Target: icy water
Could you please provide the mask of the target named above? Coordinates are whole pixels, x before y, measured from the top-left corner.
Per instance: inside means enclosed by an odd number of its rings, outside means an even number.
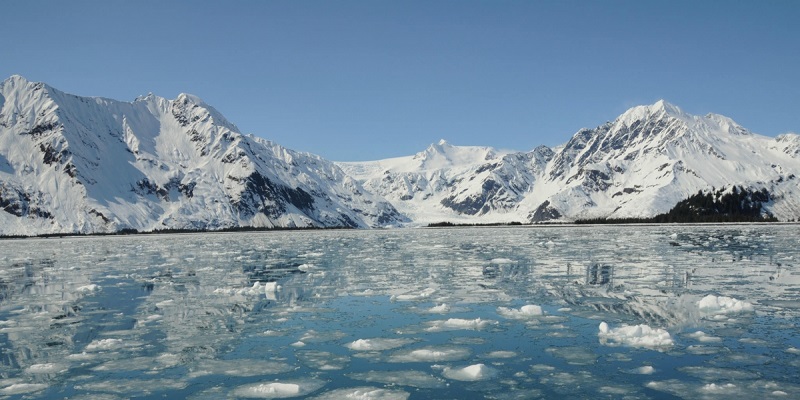
[[[715,226],[532,227],[366,231],[319,231],[16,240],[0,240],[0,397],[79,399],[156,398],[222,399],[227,398],[409,399],[647,398],[800,398],[800,228],[796,225],[727,225]]]

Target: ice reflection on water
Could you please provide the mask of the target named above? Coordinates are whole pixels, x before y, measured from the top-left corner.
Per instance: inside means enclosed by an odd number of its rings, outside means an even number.
[[[800,272],[796,266],[800,233],[794,225],[746,225],[742,226],[563,227],[286,232],[20,240],[0,241],[0,396],[42,398],[274,398],[278,397],[363,398],[664,398],[739,398],[793,396],[800,392],[800,333],[796,322],[800,308]],[[664,329],[670,334],[670,346],[643,346],[631,338],[599,336],[600,321],[606,321],[611,335],[642,323],[636,334]]]

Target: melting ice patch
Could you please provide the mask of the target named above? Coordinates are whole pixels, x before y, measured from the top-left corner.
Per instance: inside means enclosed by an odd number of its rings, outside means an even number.
[[[439,320],[427,322],[428,328],[426,328],[427,331],[434,332],[458,330],[481,330],[491,325],[496,325],[498,321],[486,320],[479,318],[470,320],[457,318],[451,318],[446,320]]]
[[[352,379],[385,384],[390,385],[398,385],[407,386],[425,389],[431,389],[442,388],[446,386],[445,382],[441,379],[421,371],[407,370],[405,371],[373,371],[358,373],[353,373],[346,375]]]
[[[466,348],[450,346],[441,346],[439,347],[429,347],[411,350],[398,351],[389,358],[389,362],[432,362],[455,361],[463,359],[470,355],[470,350]]]
[[[347,344],[344,346],[354,351],[379,351],[388,350],[404,346],[416,341],[412,339],[402,338],[373,338],[371,339],[359,339]]]
[[[515,309],[504,307],[497,307],[497,313],[506,318],[513,319],[527,319],[542,316],[544,313],[541,307],[537,305],[532,305],[531,304],[522,306],[520,309]]]
[[[340,370],[346,368],[350,361],[349,357],[341,355],[337,355],[329,352],[314,350],[309,350],[307,351],[298,351],[297,356],[302,362],[310,368],[326,371],[335,370]]]
[[[303,380],[292,380],[244,385],[233,390],[233,396],[249,398],[286,398],[306,396],[318,390],[324,386],[325,382],[315,379],[307,379]]]
[[[602,345],[623,345],[656,349],[672,346],[674,343],[670,335],[666,330],[658,328],[653,328],[644,324],[629,326],[625,325],[617,328],[610,328],[606,322],[600,322],[598,335]]]
[[[446,368],[442,371],[444,376],[450,379],[462,381],[477,381],[486,380],[496,375],[496,371],[484,364],[480,363],[460,368]]]
[[[428,299],[432,295],[437,291],[432,288],[428,288],[418,293],[408,293],[397,295],[392,295],[390,299],[392,301],[416,301]]]
[[[687,336],[701,342],[708,343],[721,342],[722,338],[709,335],[702,331],[698,331],[685,335]]]
[[[25,372],[29,374],[55,374],[67,371],[68,367],[64,365],[60,364],[52,363],[43,363],[41,364],[34,364],[25,369]]]
[[[746,312],[751,312],[755,309],[752,304],[745,301],[738,300],[734,298],[721,296],[707,295],[696,303],[701,312],[708,314],[728,314]]]
[[[23,383],[16,383],[11,385],[4,388],[0,389],[0,395],[10,395],[31,393],[39,391],[46,389],[49,386],[45,384]]]
[[[369,387],[357,387],[353,388],[346,388],[333,390],[312,398],[314,400],[400,400],[406,400],[410,395],[409,393],[401,390],[394,390]]]

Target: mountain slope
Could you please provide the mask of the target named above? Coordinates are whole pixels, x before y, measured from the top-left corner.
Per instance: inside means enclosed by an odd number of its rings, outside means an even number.
[[[128,228],[140,230],[165,229],[216,229],[241,226],[270,227],[342,226],[367,227],[399,224],[406,220],[387,201],[368,192],[333,164],[314,155],[292,151],[269,141],[242,134],[217,111],[194,96],[183,94],[172,100],[150,95],[128,102],[68,95],[42,83],[30,82],[16,75],[0,85],[0,235],[81,232],[110,232]]]
[[[634,107],[613,121],[592,129],[581,129],[566,144],[554,150],[541,147],[530,152],[510,153],[481,160],[462,159],[451,165],[440,164],[434,175],[445,177],[438,186],[430,186],[422,199],[408,196],[408,192],[387,183],[430,172],[405,158],[394,159],[390,168],[385,168],[386,161],[359,163],[340,163],[344,170],[373,190],[391,200],[397,208],[421,223],[445,220],[460,222],[488,222],[568,220],[591,218],[649,217],[666,212],[678,202],[701,190],[737,185],[757,190],[766,189],[771,193],[773,201],[765,205],[765,210],[782,220],[800,218],[800,198],[796,176],[800,170],[800,138],[793,134],[782,135],[774,139],[751,133],[727,117],[711,114],[701,117],[686,114],[674,105],[660,101],[652,105]],[[448,152],[457,153],[461,148],[451,145]]]

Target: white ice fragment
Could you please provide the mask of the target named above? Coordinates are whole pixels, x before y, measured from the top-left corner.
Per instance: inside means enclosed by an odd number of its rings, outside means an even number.
[[[650,375],[654,373],[655,371],[654,367],[647,365],[649,366],[644,366],[636,368],[633,369],[628,371],[628,373],[635,374],[646,375]]]
[[[23,383],[16,383],[11,385],[4,388],[0,389],[0,395],[10,395],[31,393],[39,391],[45,389],[49,386],[45,384]]]
[[[353,388],[336,389],[312,398],[314,400],[398,400],[406,400],[410,395],[409,393],[401,390],[394,390],[369,387],[357,387]]]
[[[787,349],[786,352],[792,354],[796,354],[800,355],[800,349],[793,347],[791,347]]]
[[[425,330],[433,332],[455,330],[480,330],[485,328],[490,325],[496,325],[498,321],[486,320],[479,318],[471,320],[456,318],[451,318],[446,320],[437,320],[428,322],[429,327]]]
[[[298,341],[293,343],[292,342],[291,346],[296,347],[302,347],[307,346],[305,345],[307,344],[302,341]]]
[[[443,346],[441,347],[429,347],[418,349],[401,351],[394,354],[389,358],[389,362],[431,362],[454,361],[466,358],[471,353],[467,348]]]
[[[731,383],[724,384],[718,385],[714,383],[709,383],[711,384],[707,384],[700,388],[700,391],[708,393],[721,394],[735,394],[737,391],[737,386]]]
[[[670,335],[666,330],[658,328],[651,328],[650,326],[643,324],[631,326],[626,325],[616,328],[610,328],[606,322],[600,322],[598,334],[601,344],[608,345],[626,345],[634,347],[641,347],[655,349],[671,346],[673,345],[673,341]]]
[[[444,303],[439,305],[431,307],[431,308],[427,310],[430,313],[437,313],[442,314],[446,313],[450,311],[450,307],[446,304],[445,305]]]
[[[174,304],[174,300],[173,299],[169,299],[156,303],[155,305],[160,308],[161,308]]]
[[[696,303],[701,312],[708,314],[725,314],[745,312],[752,312],[754,309],[752,304],[747,302],[728,297],[711,295],[707,295]]]
[[[485,357],[488,358],[513,358],[519,355],[515,352],[511,351],[493,351],[491,352],[486,354]]]
[[[86,293],[94,292],[99,290],[100,288],[101,287],[96,284],[91,284],[87,285],[81,286],[77,288],[76,289],[77,292]]]
[[[355,351],[379,351],[397,348],[415,342],[411,339],[399,338],[395,339],[389,338],[375,338],[371,339],[359,339],[345,345],[345,347]]]
[[[122,339],[108,338],[110,339],[103,339],[95,340],[88,344],[85,349],[87,351],[99,351],[116,349],[122,347],[123,347],[124,343]]]
[[[60,364],[52,363],[43,363],[41,364],[34,364],[26,368],[25,372],[31,374],[55,374],[63,372],[69,369],[65,366]]]
[[[719,337],[717,337],[709,335],[702,331],[696,331],[696,332],[686,335],[689,337],[704,343],[715,342],[720,342],[723,340]]]
[[[462,381],[476,381],[485,380],[491,378],[494,374],[492,369],[481,363],[482,364],[476,364],[461,368],[445,368],[443,372],[444,376],[450,379]]]
[[[512,319],[527,319],[535,317],[542,316],[544,313],[541,307],[537,305],[530,304],[522,306],[519,310],[505,307],[498,307],[497,311],[501,316]]]
[[[445,382],[441,379],[420,371],[410,370],[404,371],[372,371],[348,374],[347,376],[352,379],[370,382],[375,382],[390,385],[409,386],[417,388],[440,388],[445,387]]]
[[[234,396],[249,398],[288,398],[305,396],[321,388],[325,382],[313,379],[303,380],[279,382],[279,381],[267,383],[251,384],[238,387],[233,392]]]
[[[514,264],[515,262],[516,261],[506,258],[497,258],[490,260],[490,263],[493,264]]]
[[[393,301],[414,301],[426,299],[435,293],[435,289],[431,288],[427,288],[419,293],[410,293],[398,295],[394,295],[389,298]]]

